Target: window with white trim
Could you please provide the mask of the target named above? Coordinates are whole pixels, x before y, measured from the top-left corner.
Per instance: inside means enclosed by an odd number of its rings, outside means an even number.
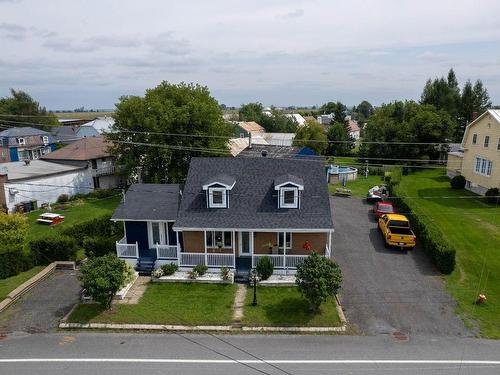
[[[17,140],[19,145],[25,145],[25,139],[23,138],[18,138]]]
[[[485,136],[484,143],[484,147],[487,147],[485,148],[489,147],[489,141],[490,137],[489,136]]]
[[[487,176],[491,176],[492,170],[492,161],[480,157],[476,157],[475,160],[474,172],[481,175]]]
[[[280,208],[298,208],[298,204],[299,196],[298,189],[294,187],[284,187],[279,189],[280,197]]]
[[[225,188],[209,188],[208,191],[208,196],[209,208],[226,208],[227,204],[227,193]]]
[[[224,248],[232,248],[232,232],[226,231],[205,231],[205,243],[207,248],[217,248],[215,247]]]
[[[472,140],[472,144],[475,145],[477,142],[477,134],[473,134]]]
[[[42,141],[44,145],[47,145],[49,143],[49,139],[48,136],[42,136]]]

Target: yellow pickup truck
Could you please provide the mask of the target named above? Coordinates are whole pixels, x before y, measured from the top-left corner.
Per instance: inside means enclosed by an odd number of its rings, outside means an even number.
[[[404,248],[413,248],[416,244],[416,237],[410,227],[409,221],[404,215],[396,214],[385,214],[380,217],[378,221],[378,228],[383,235],[386,247],[393,246]]]

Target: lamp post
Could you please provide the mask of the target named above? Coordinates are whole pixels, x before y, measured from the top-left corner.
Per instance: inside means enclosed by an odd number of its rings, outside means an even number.
[[[256,306],[257,304],[257,296],[256,291],[257,279],[257,275],[255,270],[252,270],[251,277],[251,279],[253,283],[253,293],[254,291],[252,306]]]

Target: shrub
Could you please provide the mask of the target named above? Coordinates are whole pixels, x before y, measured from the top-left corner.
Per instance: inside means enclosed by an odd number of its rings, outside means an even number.
[[[164,274],[164,273],[161,267],[157,269],[152,272],[152,277],[159,278],[163,276]]]
[[[174,263],[168,263],[170,264],[165,264],[161,266],[161,270],[162,270],[164,275],[167,276],[173,275],[178,269],[178,265]]]
[[[17,250],[1,253],[0,254],[0,279],[2,279],[13,276],[17,275],[22,272],[26,271],[30,269],[35,265],[33,257],[30,253],[25,253],[21,250]]]
[[[342,276],[341,271],[337,263],[328,258],[319,255],[313,251],[302,263],[297,266],[296,283],[301,293],[308,301],[313,312],[318,312],[321,304],[326,301],[328,297],[333,296],[337,293],[340,288],[342,280]]]
[[[93,300],[100,303],[104,308],[109,309],[114,295],[124,286],[130,281],[131,273],[130,266],[124,261],[111,254],[100,257],[90,258],[81,268],[80,280],[82,283],[82,287]]]
[[[63,194],[59,195],[57,199],[57,203],[65,203],[69,201],[69,195],[67,194]]]
[[[103,215],[86,221],[62,228],[61,233],[64,235],[77,239],[79,246],[83,246],[83,242],[86,237],[94,237],[99,236],[106,237],[110,237],[117,239],[123,235],[123,230],[122,226],[111,221],[111,215]]]
[[[194,280],[195,279],[198,277],[197,271],[196,273],[193,269],[192,271],[190,271],[187,273],[189,278]]]
[[[450,184],[453,189],[458,189],[456,190],[464,189],[464,188],[466,184],[466,180],[464,176],[460,175],[456,175],[450,180]]]
[[[222,267],[220,273],[220,277],[221,275],[222,280],[226,281],[230,279],[231,272],[229,268],[227,267]]]
[[[48,264],[54,261],[60,261],[75,260],[77,251],[77,245],[74,239],[66,236],[58,235],[51,235],[35,239],[28,243],[37,264]]]
[[[193,272],[195,272],[198,276],[202,276],[207,272],[208,268],[209,267],[203,264],[198,264],[193,268]]]
[[[274,268],[274,267],[271,260],[268,256],[263,256],[265,257],[260,258],[256,266],[256,272],[258,276],[261,280],[266,280],[273,274]]]
[[[500,202],[500,197],[499,199],[500,192],[498,188],[489,188],[485,194],[487,202],[493,204],[499,204]]]
[[[114,253],[116,250],[115,242],[115,238],[111,237],[105,237],[99,236],[97,237],[88,237],[84,238],[83,243],[83,248],[85,252],[86,256],[90,257],[93,256],[102,256],[110,253]]]
[[[107,198],[113,196],[117,194],[113,189],[98,189],[88,194],[87,197],[99,199],[102,199]]]

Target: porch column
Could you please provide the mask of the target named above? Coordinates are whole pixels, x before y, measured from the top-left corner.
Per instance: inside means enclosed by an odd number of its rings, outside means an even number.
[[[204,244],[204,252],[205,254],[204,253],[205,265],[207,265],[208,267],[207,254],[206,237],[206,231],[204,231],[204,240],[203,238]]]
[[[332,250],[331,243],[332,237],[332,233],[333,232],[329,231],[328,238],[328,244],[329,254],[329,258],[331,258]]]
[[[285,270],[285,275],[287,274],[286,259],[286,248],[287,250],[286,243],[286,232],[283,232],[283,267]]]
[[[180,252],[179,232],[176,232],[176,247],[177,261],[177,265],[179,266],[181,265]]]
[[[232,240],[233,256],[233,268],[236,268],[235,263],[236,253],[236,249],[235,242],[236,232],[234,231],[232,231]]]

